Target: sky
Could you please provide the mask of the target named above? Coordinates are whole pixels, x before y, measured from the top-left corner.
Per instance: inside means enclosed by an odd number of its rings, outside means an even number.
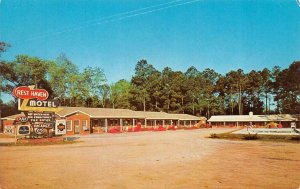
[[[175,70],[186,71],[190,66],[194,66],[200,71],[210,67],[222,75],[231,70],[242,69],[246,72],[267,68],[272,69],[275,65],[286,69],[294,60],[300,60],[300,4],[295,0],[122,0],[0,0],[0,41],[8,42],[11,46],[0,58],[7,60],[13,60],[16,55],[25,54],[49,60],[54,60],[63,53],[82,70],[86,66],[99,67],[103,69],[109,83],[124,79],[130,80],[133,74],[136,63],[141,59],[145,59],[156,68],[160,70],[167,66]]]

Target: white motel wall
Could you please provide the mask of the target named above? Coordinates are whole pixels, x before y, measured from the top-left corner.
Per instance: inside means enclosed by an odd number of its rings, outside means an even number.
[[[267,115],[254,115],[250,112],[249,115],[224,115],[212,116],[207,122],[213,126],[220,126],[218,127],[227,126],[248,126],[250,125],[255,126],[262,127],[270,125],[279,125],[279,124],[286,128],[291,126],[291,123],[295,123],[299,129],[300,125],[300,116],[299,114],[295,115],[287,114]]]

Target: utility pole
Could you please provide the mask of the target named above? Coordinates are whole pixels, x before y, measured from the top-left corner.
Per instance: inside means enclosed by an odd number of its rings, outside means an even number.
[[[2,115],[2,110],[1,112],[2,106],[1,93],[1,88],[0,90],[0,132],[4,131],[3,130],[2,126],[3,128],[2,123],[2,119],[1,121]]]
[[[2,119],[1,112],[2,114],[1,109],[2,105],[1,107],[2,103],[1,101],[0,103],[0,132],[4,131],[3,130],[2,126],[2,122],[1,117]]]
[[[143,89],[144,96],[143,97],[143,110],[145,113],[146,109],[146,89]]]

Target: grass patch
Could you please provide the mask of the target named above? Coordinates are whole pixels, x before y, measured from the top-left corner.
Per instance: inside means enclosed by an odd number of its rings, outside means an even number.
[[[219,138],[219,136],[215,133],[211,133],[209,138]]]
[[[219,133],[221,134],[212,133],[209,138],[219,139],[238,140],[255,140],[264,141],[283,142],[289,142],[300,143],[300,136],[290,135],[272,135],[254,134],[234,134],[231,132],[227,132],[229,133]]]
[[[0,134],[0,138],[14,138],[16,136],[9,134],[11,135],[7,134]]]
[[[15,144],[14,142],[10,143],[0,143],[0,146],[44,146],[55,145],[59,145],[72,144],[80,142],[81,141],[59,141],[57,142],[51,142],[35,143],[19,143]]]
[[[300,143],[300,135],[298,136],[293,136],[289,139],[295,141],[299,141]]]
[[[285,158],[263,158],[266,159],[274,160],[285,161],[296,161],[296,162],[300,161],[300,160],[297,160]]]

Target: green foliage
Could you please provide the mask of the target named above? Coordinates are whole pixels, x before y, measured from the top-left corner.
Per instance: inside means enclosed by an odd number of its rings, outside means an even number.
[[[275,91],[275,100],[277,101],[278,105],[278,111],[284,113],[300,113],[300,61],[296,61],[298,62],[293,62],[289,67],[288,69],[285,69],[278,73],[275,79],[274,87]]]
[[[0,41],[0,55],[1,57],[1,53],[6,51],[9,46],[10,48],[10,45],[4,42]]]
[[[148,64],[146,60],[140,60],[137,64],[135,68],[135,74],[132,78],[131,81],[132,87],[131,87],[129,100],[131,105],[132,105],[133,109],[146,111],[146,106],[148,105],[149,107],[150,97],[149,93],[150,87],[150,83],[149,85],[148,81],[150,77],[156,70],[151,64]]]
[[[36,57],[31,57],[27,55],[18,55],[14,61],[10,62],[1,61],[0,64],[0,77],[2,81],[1,83],[1,87],[2,91],[9,93],[11,92],[14,87],[24,85],[28,86],[29,85],[39,85],[39,83],[44,83],[48,82],[46,78],[46,74],[48,69],[49,63],[49,62]]]
[[[62,53],[55,61],[50,64],[48,72],[50,82],[53,89],[55,95],[60,101],[60,105],[75,106],[83,106],[92,107],[105,106],[108,96],[107,91],[109,91],[109,86],[107,90],[106,82],[106,78],[103,71],[97,67],[94,68],[90,67],[85,67],[82,73],[79,72],[78,67],[74,64]]]
[[[67,58],[64,54],[62,54],[55,60],[57,61],[50,62],[50,64],[48,72],[49,81],[51,85],[54,92],[54,94],[60,101],[61,105],[71,105],[66,102],[66,97],[71,98],[71,91],[72,85],[75,83],[72,83],[72,78],[74,81],[74,75],[78,75],[79,73],[77,66],[75,65],[69,60]]]
[[[300,136],[282,135],[268,135],[262,134],[258,136],[257,134],[232,134],[232,132],[227,132],[229,133],[221,133],[216,135],[218,136],[210,136],[209,138],[227,139],[236,140],[258,140],[262,141],[279,142],[292,142],[299,143],[300,141]],[[213,133],[212,135],[214,135]]]
[[[153,111],[162,111],[174,113],[186,113],[196,115],[209,117],[218,114],[247,114],[252,110],[255,114],[270,113],[270,102],[276,101],[277,113],[300,113],[300,61],[295,61],[287,69],[281,70],[278,66],[270,70],[266,68],[257,71],[253,70],[248,73],[244,73],[243,69],[232,70],[224,75],[221,75],[212,69],[207,68],[202,71],[198,71],[195,67],[191,66],[186,72],[174,71],[170,67],[166,67],[161,71],[157,70],[144,59],[137,62],[135,69],[135,73],[132,77],[130,82],[125,80],[120,80],[113,84],[109,85],[102,69],[98,67],[87,67],[80,71],[76,65],[63,54],[53,61],[45,60],[27,55],[19,55],[12,61],[8,61],[0,60],[0,98],[3,92],[10,94],[14,87],[24,85],[35,85],[39,88],[47,89],[50,93],[50,97],[58,99],[61,106],[111,107],[109,108],[128,108],[136,110]],[[9,46],[7,43],[0,42],[0,54],[6,51]],[[7,110],[15,107],[15,104],[5,104]]]
[[[81,90],[86,92],[85,96],[84,94],[82,95],[92,100],[90,101],[92,102],[86,100],[85,98],[86,104],[86,106],[91,107],[97,107],[99,104],[98,99],[102,99],[101,100],[102,107],[106,107],[106,102],[109,96],[109,93],[110,89],[106,82],[107,81],[104,73],[103,70],[97,67],[93,68],[91,67],[87,67],[82,74],[82,78],[83,80],[80,86],[84,88]]]
[[[111,85],[110,100],[111,105],[112,103],[112,108],[130,108],[129,99],[129,94],[131,87],[131,86],[130,82],[127,81],[123,79],[124,80],[120,80],[114,84]]]
[[[4,104],[0,98],[1,115],[1,117],[4,117],[16,114],[20,113],[19,112],[17,109],[17,107],[14,101],[10,101],[5,103]]]

